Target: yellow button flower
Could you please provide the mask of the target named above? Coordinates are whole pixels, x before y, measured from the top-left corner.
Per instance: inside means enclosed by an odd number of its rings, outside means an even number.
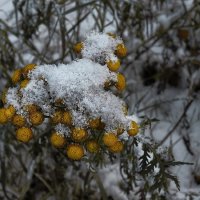
[[[63,114],[62,119],[62,123],[67,125],[70,126],[72,125],[72,116],[70,112],[66,111],[64,111]]]
[[[103,143],[107,146],[111,146],[115,144],[118,140],[117,136],[113,133],[105,133],[102,139],[103,139]]]
[[[83,42],[80,42],[78,43],[73,46],[73,50],[77,53],[80,53],[81,51],[84,47],[84,46]]]
[[[124,146],[122,142],[120,141],[118,141],[114,143],[114,145],[108,147],[108,150],[112,152],[113,153],[121,153],[119,152],[123,151]]]
[[[24,117],[24,116],[16,114],[16,116],[15,114],[12,120],[13,125],[20,127],[24,126],[26,122],[25,118]]]
[[[130,136],[134,136],[137,135],[139,131],[139,127],[137,123],[134,121],[132,121],[130,127],[129,131],[128,129],[128,133]]]
[[[32,125],[37,126],[43,123],[44,119],[44,116],[42,112],[38,111],[34,112],[32,112],[29,116],[29,120]]]
[[[35,64],[29,64],[25,66],[22,70],[22,71],[24,78],[27,78],[28,77],[28,73],[36,68],[37,65]]]
[[[121,58],[126,56],[127,52],[127,50],[124,44],[122,43],[120,44],[118,44],[116,48],[116,55]]]
[[[115,72],[119,69],[120,65],[120,60],[118,59],[115,61],[110,60],[106,62],[107,66],[111,72],[112,71]]]
[[[24,80],[20,83],[20,87],[21,89],[26,87],[28,85],[29,81],[30,80],[26,79]]]
[[[16,136],[17,140],[18,140],[25,143],[29,142],[32,138],[33,137],[33,133],[31,129],[31,128],[26,127],[23,127],[19,128],[16,132]]]
[[[17,71],[16,69],[12,75],[11,79],[13,84],[15,84],[19,82],[21,78],[21,69],[17,69]]]
[[[100,118],[97,118],[89,120],[88,124],[91,129],[97,129],[102,130],[103,129],[105,125],[101,120]]]
[[[120,91],[124,90],[126,86],[126,81],[124,76],[120,73],[118,73],[117,76],[117,82],[115,83],[115,87]]]
[[[97,153],[99,151],[100,147],[97,141],[95,140],[89,140],[86,144],[86,146],[87,150],[91,153]]]
[[[84,155],[84,150],[82,146],[78,144],[72,144],[68,145],[68,146],[66,150],[66,153],[68,157],[69,158],[73,160],[80,160]]]
[[[9,120],[12,119],[15,114],[16,110],[15,110],[14,106],[10,105],[9,107],[5,109],[5,114],[6,116]]]
[[[8,119],[5,113],[6,109],[5,108],[1,108],[0,111],[0,124],[4,124],[7,123]]]
[[[33,104],[29,104],[25,106],[25,111],[26,111],[31,114],[31,113],[36,112],[40,109],[39,108],[37,105]]]
[[[64,147],[66,143],[66,139],[65,139],[64,135],[61,134],[56,132],[53,132],[50,138],[50,141],[52,145],[53,146],[57,148],[63,148]]]
[[[74,128],[72,131],[71,136],[74,141],[81,142],[85,140],[87,138],[88,134],[86,130],[82,128]]]
[[[51,120],[51,121],[53,124],[57,124],[62,122],[63,114],[63,112],[59,110],[55,111],[55,112],[52,117]]]

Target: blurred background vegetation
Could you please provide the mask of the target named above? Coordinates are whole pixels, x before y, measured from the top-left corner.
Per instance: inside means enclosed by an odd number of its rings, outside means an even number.
[[[129,107],[129,114],[135,114],[144,119],[146,123],[150,125],[144,134],[152,139],[158,146],[167,145],[172,156],[179,160],[194,163],[194,165],[175,169],[183,188],[195,187],[200,183],[199,150],[199,134],[200,108],[199,103],[200,89],[200,0],[153,0],[149,1],[141,0],[93,0],[12,0],[1,1],[0,20],[0,92],[10,85],[11,75],[15,69],[20,68],[29,63],[41,64],[45,63],[49,64],[68,63],[77,58],[72,49],[75,43],[83,40],[86,33],[92,30],[103,32],[111,32],[122,37],[128,49],[128,57],[122,60],[122,66],[120,70],[127,77],[127,89],[122,95]],[[15,139],[14,130],[10,125],[0,127],[0,157],[1,161],[0,194],[0,199],[24,199],[28,200],[35,199],[59,199],[167,199],[175,199],[176,189],[171,189],[166,195],[146,194],[144,184],[139,190],[132,186],[132,181],[124,183],[124,179],[120,182],[112,182],[112,175],[106,185],[102,182],[106,177],[106,173],[115,174],[116,163],[111,164],[108,171],[100,171],[98,177],[96,172],[89,168],[83,163],[74,163],[66,160],[65,156],[53,149],[45,139],[41,138],[27,145],[18,143]],[[183,199],[190,198],[198,198],[199,190],[182,190]],[[124,174],[131,176],[131,171]],[[114,188],[113,183],[120,189]],[[121,195],[115,196],[116,192]]]

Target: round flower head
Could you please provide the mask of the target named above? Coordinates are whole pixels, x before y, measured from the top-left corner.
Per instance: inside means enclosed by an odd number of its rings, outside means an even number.
[[[120,66],[120,60],[118,59],[116,60],[110,60],[106,62],[107,65],[110,71],[116,72],[119,68]]]
[[[78,42],[80,43],[75,44],[73,48],[73,49],[76,53],[80,53],[81,51],[84,47],[84,46],[83,42]]]
[[[15,109],[11,104],[9,107],[5,109],[5,114],[6,116],[9,120],[12,119],[15,114],[16,110]]]
[[[104,128],[104,123],[100,121],[102,120],[100,118],[96,118],[94,119],[89,120],[89,122],[88,123],[90,128],[93,129],[100,129],[100,130]]]
[[[56,132],[53,132],[50,138],[50,141],[52,145],[53,146],[57,148],[63,148],[64,147],[66,143],[66,139],[65,139],[64,135]]]
[[[118,140],[117,136],[113,133],[105,133],[102,139],[103,139],[103,143],[107,146],[111,146],[115,144]]]
[[[16,69],[12,75],[11,79],[13,84],[15,84],[19,82],[21,78],[21,69],[17,69],[17,71]]]
[[[0,111],[0,124],[4,124],[7,123],[8,119],[5,113],[6,109],[5,108],[1,108]]]
[[[66,153],[68,157],[69,158],[73,160],[80,160],[84,155],[84,150],[82,146],[78,144],[72,144],[68,145],[68,146],[66,150]]]
[[[30,80],[26,79],[24,80],[20,83],[20,87],[21,89],[26,87],[28,85],[29,81]]]
[[[16,135],[17,140],[18,140],[25,143],[29,142],[32,138],[33,137],[33,133],[31,129],[31,128],[26,127],[22,127],[18,129],[17,128]]]
[[[63,114],[62,119],[62,123],[67,125],[70,126],[72,125],[72,116],[70,112],[66,111],[64,111]]]
[[[44,115],[39,111],[35,111],[37,112],[32,112],[29,116],[29,120],[32,125],[36,126],[42,124],[44,120]]]
[[[86,144],[86,146],[87,150],[91,153],[97,153],[99,151],[100,147],[97,141],[95,140],[89,140]]]
[[[38,111],[39,109],[39,107],[37,105],[33,104],[29,104],[25,106],[25,111],[29,113],[33,113]]]
[[[127,52],[127,50],[124,44],[122,43],[120,44],[118,44],[116,48],[116,52],[115,52],[117,56],[121,58],[126,56]]]
[[[52,117],[51,120],[52,123],[55,124],[62,123],[63,116],[63,112],[59,110],[55,111],[55,112]]]
[[[139,127],[137,123],[134,121],[132,121],[130,127],[129,131],[128,129],[128,133],[130,136],[134,136],[137,135],[139,131]]]
[[[12,120],[13,125],[20,127],[24,126],[26,122],[25,118],[24,117],[24,116],[16,114],[16,116],[15,114]]]
[[[74,141],[81,142],[85,140],[87,138],[88,134],[86,130],[82,128],[74,128],[72,131],[71,136]]]
[[[35,64],[29,64],[25,66],[22,70],[22,71],[24,78],[27,78],[28,77],[28,73],[34,69],[35,69],[37,65]]]
[[[119,152],[123,151],[124,146],[122,142],[120,141],[118,141],[114,143],[114,145],[108,147],[108,150],[112,152],[113,153],[121,153]]]
[[[117,81],[115,85],[116,88],[120,91],[124,90],[126,86],[126,81],[124,76],[120,73],[118,73],[117,76]]]

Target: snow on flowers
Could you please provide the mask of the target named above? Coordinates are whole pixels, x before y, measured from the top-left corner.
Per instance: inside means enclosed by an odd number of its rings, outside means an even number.
[[[85,154],[85,152],[94,153],[98,153],[103,147],[113,153],[117,153],[123,151],[123,139],[134,136],[139,132],[139,127],[135,120],[137,120],[137,116],[127,116],[128,112],[125,103],[115,94],[124,90],[126,85],[125,77],[121,73],[117,72],[120,66],[120,59],[126,55],[127,51],[120,37],[110,34],[91,32],[83,42],[77,43],[74,47],[74,51],[81,54],[82,58],[76,60],[69,64],[48,65],[46,64],[42,65],[30,64],[22,68],[15,71],[12,76],[12,86],[5,91],[2,99],[5,107],[0,109],[0,123],[3,124],[10,122],[16,127],[16,137],[19,141],[27,143],[41,130],[47,130],[51,131],[50,142],[55,148],[65,148],[67,156],[71,159],[76,160],[80,160]]]

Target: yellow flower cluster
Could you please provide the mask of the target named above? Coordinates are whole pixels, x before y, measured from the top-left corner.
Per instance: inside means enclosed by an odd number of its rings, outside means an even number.
[[[79,127],[75,126],[72,112],[65,107],[64,100],[62,98],[53,100],[52,105],[54,111],[50,115],[46,116],[42,110],[38,105],[32,103],[24,106],[21,112],[17,112],[16,108],[12,105],[9,105],[6,98],[7,94],[5,90],[2,96],[2,101],[5,105],[4,108],[0,108],[0,124],[12,123],[16,128],[16,139],[27,144],[33,137],[36,127],[43,124],[44,121],[49,123],[53,130],[50,139],[51,145],[62,150],[64,149],[69,159],[76,160],[80,160],[86,155],[90,155],[97,154],[103,150],[107,150],[112,153],[119,153],[123,151],[124,147],[123,140],[120,140],[120,135],[126,131],[130,137],[136,135],[139,131],[139,127],[136,122],[132,121],[129,127],[119,127],[112,131],[107,132],[105,128],[106,122],[102,121],[101,117],[92,118],[88,117],[86,127]],[[118,58],[114,60],[105,60],[105,63],[110,71],[116,73],[116,80],[114,83],[108,82],[105,83],[105,89],[109,89],[112,85],[119,91],[125,90],[126,82],[125,78],[121,73],[117,73],[120,66],[120,62],[119,58],[126,56],[127,50],[123,43],[120,43],[116,45],[114,52]],[[38,66],[35,64],[28,64],[24,68],[15,70],[11,78],[12,84],[17,85],[19,96],[21,91],[29,85],[29,72]],[[76,53],[80,53],[84,48],[84,42],[79,42],[73,48]],[[57,126],[62,126],[66,128],[67,132],[58,131]],[[122,111],[126,117],[128,110],[126,106],[122,106]],[[109,34],[109,37],[116,38],[114,34]]]
[[[29,105],[25,106],[24,110],[26,111],[26,115],[17,114],[16,111],[15,107],[13,105],[9,105],[8,106],[6,97],[7,95],[7,90],[5,90],[2,95],[1,99],[5,107],[0,109],[0,124],[5,124],[9,122],[13,124],[16,128],[16,136],[17,140],[18,140],[25,143],[29,142],[33,137],[33,132],[32,127],[35,126],[39,125],[43,122],[44,118],[43,114],[39,110],[39,108],[35,105]],[[20,94],[20,89],[22,89],[26,87],[29,82],[28,75],[28,73],[32,70],[36,68],[36,64],[29,64],[20,69],[16,69],[13,73],[11,77],[12,84],[15,85],[19,85],[19,96]]]

